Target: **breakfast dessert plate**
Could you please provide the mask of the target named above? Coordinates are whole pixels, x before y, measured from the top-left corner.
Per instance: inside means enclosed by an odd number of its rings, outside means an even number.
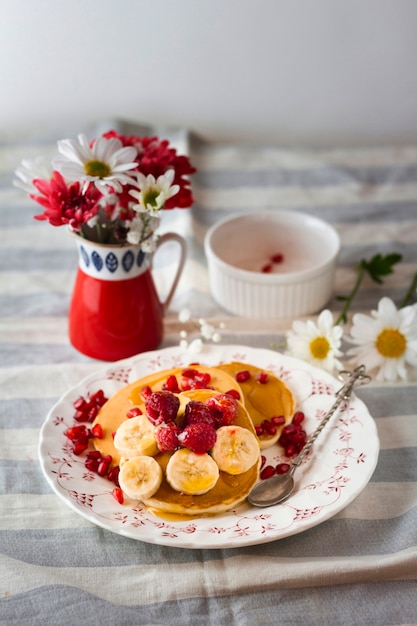
[[[376,466],[379,450],[379,442],[375,423],[364,404],[355,394],[333,417],[297,472],[296,487],[291,497],[283,503],[266,508],[251,507],[247,502],[228,512],[208,517],[181,519],[156,517],[137,501],[119,504],[112,494],[114,484],[85,468],[85,455],[76,456],[64,432],[74,424],[74,401],[102,390],[107,398],[125,385],[158,370],[187,366],[198,361],[201,365],[215,366],[223,362],[240,361],[271,371],[285,382],[295,396],[295,411],[303,411],[305,415],[303,426],[309,436],[332,405],[342,384],[337,378],[304,362],[267,349],[259,349],[236,345],[220,346],[205,345],[198,355],[176,347],[147,352],[103,367],[100,371],[89,376],[67,392],[50,411],[41,430],[39,449],[41,466],[47,481],[55,492],[71,509],[91,522],[112,532],[145,542],[176,547],[200,549],[234,548],[269,542],[300,533],[331,518],[348,505],[367,485]],[[289,462],[278,444],[262,451],[268,465]]]

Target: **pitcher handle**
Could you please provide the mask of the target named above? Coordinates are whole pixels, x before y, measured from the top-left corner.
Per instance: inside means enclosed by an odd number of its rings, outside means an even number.
[[[180,234],[168,232],[159,236],[157,240],[155,254],[162,245],[170,241],[176,241],[180,246],[180,256],[177,269],[168,294],[164,301],[161,301],[162,311],[164,315],[174,295],[184,267],[186,259],[187,248],[185,239]]]

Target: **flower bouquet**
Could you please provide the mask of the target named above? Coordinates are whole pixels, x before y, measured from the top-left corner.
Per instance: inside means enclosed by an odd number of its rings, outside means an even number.
[[[178,155],[175,149],[170,146],[168,141],[153,137],[124,136],[112,130],[90,142],[81,133],[76,140],[68,139],[58,141],[58,154],[49,165],[44,158],[40,157],[32,161],[25,159],[16,171],[17,179],[14,184],[27,192],[29,197],[41,205],[45,210],[34,218],[47,221],[54,226],[68,225],[71,231],[90,241],[106,244],[140,244],[144,252],[150,252],[154,250],[156,232],[161,220],[160,210],[191,207],[193,200],[189,176],[196,171],[186,156]]]

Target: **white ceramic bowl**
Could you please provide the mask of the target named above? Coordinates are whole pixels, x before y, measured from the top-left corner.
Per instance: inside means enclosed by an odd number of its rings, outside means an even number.
[[[312,314],[323,308],[332,296],[334,275],[340,244],[339,236],[335,229],[327,223],[313,216],[295,211],[274,210],[259,213],[241,214],[218,222],[209,229],[205,237],[204,246],[208,264],[211,291],[215,300],[229,312],[245,317],[262,318],[284,318]],[[282,262],[272,263],[271,258],[280,253],[283,258]],[[269,265],[269,272],[262,268]]]

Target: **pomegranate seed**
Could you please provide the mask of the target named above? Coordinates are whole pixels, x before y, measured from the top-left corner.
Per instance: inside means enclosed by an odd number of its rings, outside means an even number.
[[[103,461],[108,464],[110,464],[112,461],[113,460],[111,455],[109,454],[110,455],[106,455],[102,457],[102,461]]]
[[[260,477],[262,480],[267,479],[271,477],[275,474],[275,468],[271,465],[266,465],[262,470],[260,474]]]
[[[94,420],[98,413],[98,408],[95,406],[91,406],[87,414],[88,416],[88,421],[92,422]]]
[[[89,444],[82,442],[78,442],[80,443],[76,443],[73,448],[73,453],[78,456],[80,455],[87,449],[88,445]]]
[[[150,386],[146,385],[148,386],[144,386],[141,390],[141,396],[143,400],[145,400],[152,394],[152,390]]]
[[[88,414],[83,410],[77,410],[74,415],[74,419],[78,422],[87,422],[88,420]]]
[[[75,440],[79,438],[84,436],[87,437],[88,433],[86,427],[84,426],[74,426],[67,429],[64,434],[71,440]]]
[[[107,475],[109,470],[109,463],[104,461],[103,458],[99,463],[97,469],[97,474],[102,477],[103,477]]]
[[[163,390],[167,390],[172,392],[173,393],[180,393],[180,390],[176,376],[172,375],[169,375],[167,379],[162,388]]]
[[[73,406],[76,410],[81,409],[84,407],[85,403],[85,399],[81,396],[75,401],[74,400]]]
[[[294,455],[297,451],[297,447],[293,444],[289,444],[285,449],[286,456],[288,456],[289,457]]]
[[[263,455],[261,455],[261,466],[260,464],[261,469],[263,468],[266,462],[266,457]]]
[[[92,431],[91,431],[94,438],[101,439],[103,438],[103,429],[101,425],[101,424],[98,423],[93,426]]]
[[[87,459],[91,459],[96,460],[101,459],[101,455],[100,451],[96,450],[90,450],[87,455]]]
[[[259,438],[264,432],[264,430],[262,424],[258,424],[254,426],[256,427],[255,428],[256,434]]]
[[[276,433],[276,426],[275,424],[268,420],[264,420],[262,423],[263,428],[265,433],[271,436],[275,435]]]
[[[196,369],[190,368],[186,368],[181,373],[183,377],[188,378],[195,378],[195,377],[198,372]]]
[[[109,480],[117,485],[115,486],[119,486],[118,478],[120,470],[120,467],[118,466],[114,466],[116,467],[111,468],[108,473],[107,476],[108,480]]]
[[[138,407],[134,407],[128,411],[127,414],[126,414],[129,419],[140,415],[143,413],[142,410]]]
[[[271,259],[274,264],[278,264],[283,262],[284,258],[283,254],[279,253],[272,255],[272,259]]]
[[[268,379],[268,374],[265,372],[260,372],[257,376],[256,378],[257,380],[260,384],[264,384],[268,383],[269,377]]]
[[[116,487],[112,490],[112,494],[113,496],[119,504],[123,504],[124,500],[124,495],[122,490],[120,487]]]
[[[281,463],[277,465],[275,469],[277,474],[283,474],[288,472],[290,468],[290,465],[287,463]]]
[[[235,377],[237,382],[240,383],[242,383],[248,381],[251,377],[251,375],[249,371],[247,370],[243,370],[239,372],[238,372]]]
[[[103,390],[99,389],[98,391],[93,394],[92,393],[91,399],[94,403],[102,405],[103,404],[108,400],[105,398]]]
[[[283,416],[275,416],[271,418],[271,421],[277,426],[285,424],[285,417]]]
[[[271,273],[273,268],[273,265],[270,263],[268,263],[264,265],[261,270],[263,274],[264,273]]]
[[[294,415],[292,419],[292,423],[298,425],[302,423],[305,417],[304,413],[300,411],[297,411]]]
[[[87,458],[86,463],[85,461],[85,466],[88,470],[93,472],[96,473],[98,469],[99,465],[99,460]]]
[[[232,397],[237,400],[241,400],[241,396],[239,392],[238,391],[234,389],[230,389],[230,390],[226,392],[226,395],[230,395]]]

